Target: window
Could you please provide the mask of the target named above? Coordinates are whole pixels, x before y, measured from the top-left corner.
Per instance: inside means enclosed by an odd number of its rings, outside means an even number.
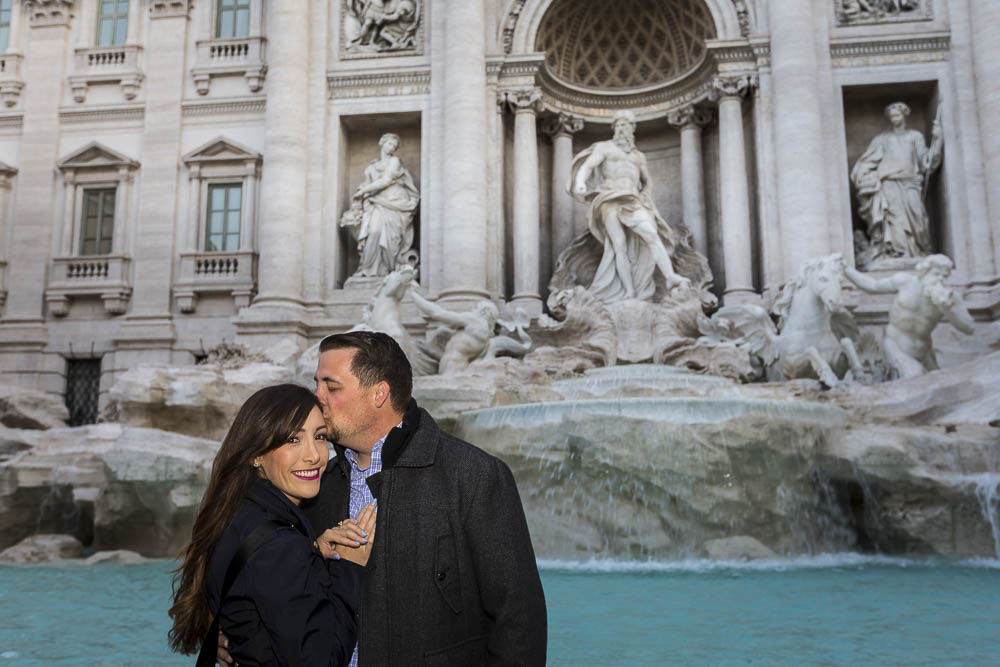
[[[235,251],[239,249],[241,217],[242,183],[230,184],[208,185],[208,205],[206,231],[205,250],[209,252],[220,252]]]
[[[99,255],[111,253],[114,221],[115,199],[116,189],[86,189],[83,193],[83,205],[81,229],[80,255]]]
[[[11,18],[12,0],[0,0],[0,52],[6,51],[9,45]]]
[[[99,0],[99,10],[97,22],[97,46],[119,46],[124,44],[126,40],[128,23],[128,10],[129,0]]]
[[[69,411],[69,426],[77,426],[95,423],[98,415],[99,393],[101,370],[101,359],[68,359],[67,364],[65,402]]]
[[[250,10],[250,0],[218,0],[217,8],[216,37],[221,38],[242,38],[249,36]]]

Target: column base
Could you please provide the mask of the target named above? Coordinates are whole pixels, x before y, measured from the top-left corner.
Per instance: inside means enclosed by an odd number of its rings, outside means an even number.
[[[532,319],[536,319],[542,313],[543,305],[540,296],[536,295],[515,295],[509,302],[509,310],[519,308],[525,311]]]
[[[452,288],[441,291],[437,300],[438,303],[451,309],[465,310],[473,308],[479,301],[483,300],[492,301],[491,295],[486,291],[482,289],[470,288]]]
[[[723,305],[727,306],[734,305],[762,305],[762,298],[751,288],[736,287],[724,290],[723,299]]]

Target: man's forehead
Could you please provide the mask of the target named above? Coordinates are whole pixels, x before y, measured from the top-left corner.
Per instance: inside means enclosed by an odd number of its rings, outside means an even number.
[[[334,379],[342,382],[346,376],[353,376],[350,370],[350,366],[356,350],[348,348],[338,348],[340,349],[329,350],[320,354],[317,364],[317,368],[315,377],[318,379]]]

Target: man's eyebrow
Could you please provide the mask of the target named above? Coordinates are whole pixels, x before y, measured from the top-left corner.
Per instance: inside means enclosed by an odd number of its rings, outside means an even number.
[[[319,381],[326,382],[324,383],[334,382],[340,384],[340,380],[330,376],[324,376],[318,380],[316,378],[314,375],[314,380]]]

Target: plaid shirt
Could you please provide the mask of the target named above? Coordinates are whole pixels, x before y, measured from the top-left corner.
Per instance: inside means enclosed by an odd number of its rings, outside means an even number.
[[[387,433],[374,444],[370,456],[370,463],[368,468],[363,469],[358,466],[358,454],[354,450],[346,449],[345,455],[351,467],[351,484],[349,504],[351,517],[356,517],[364,507],[374,502],[373,496],[366,482],[367,478],[380,472],[382,468],[382,447],[389,433]],[[358,667],[358,649],[356,645],[348,667]],[[401,421],[396,428],[403,426]]]

